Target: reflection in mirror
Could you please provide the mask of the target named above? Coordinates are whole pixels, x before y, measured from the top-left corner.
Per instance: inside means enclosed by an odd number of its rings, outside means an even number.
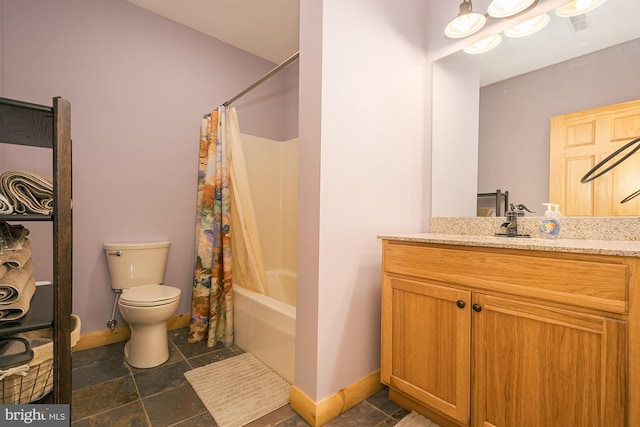
[[[494,192],[498,189],[509,191],[511,202],[524,204],[541,216],[542,203],[549,202],[549,139],[550,117],[640,98],[640,82],[637,72],[640,68],[640,27],[633,22],[636,16],[640,16],[640,2],[633,0],[609,1],[590,13],[576,19],[560,18],[550,11],[552,19],[546,29],[527,38],[509,39],[493,51],[480,55],[470,55],[459,52],[434,63],[433,184],[432,216],[475,216],[479,207],[495,209],[495,200],[475,197],[477,193]],[[472,185],[472,189],[457,189],[457,194],[474,200],[442,199],[451,180],[437,176],[439,171],[455,169],[458,179]],[[460,82],[459,86],[475,92],[448,97],[443,93],[441,79],[449,80],[444,86],[456,86],[450,79],[459,77],[462,69],[466,70],[464,78],[476,80]],[[477,168],[466,166],[468,173],[464,178],[456,158],[461,153],[478,161]],[[445,116],[459,110],[465,110],[462,120]],[[475,119],[469,115],[473,107],[478,108]],[[457,131],[452,124],[447,128],[441,124],[457,122]],[[464,134],[451,136],[461,128],[465,128]],[[440,154],[449,150],[456,152],[445,157]],[[567,47],[562,47],[565,41],[573,42]],[[454,146],[466,143],[464,148]]]

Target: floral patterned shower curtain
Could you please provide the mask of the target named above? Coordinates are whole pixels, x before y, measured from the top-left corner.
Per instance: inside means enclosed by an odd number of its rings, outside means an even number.
[[[233,344],[233,323],[232,278],[234,283],[260,293],[268,293],[255,216],[241,142],[239,127],[235,110],[221,106],[204,119],[201,126],[197,197],[196,246],[196,258],[192,297],[191,319],[188,342],[192,343],[207,340],[207,346],[214,346],[219,340],[226,346]]]
[[[207,346],[214,346],[216,342],[222,341],[225,346],[233,345],[233,330],[231,276],[231,236],[230,175],[229,171],[230,149],[225,137],[226,107],[221,107],[202,120],[200,139],[196,232],[196,261],[193,285],[191,319],[188,342],[197,342],[207,339]]]

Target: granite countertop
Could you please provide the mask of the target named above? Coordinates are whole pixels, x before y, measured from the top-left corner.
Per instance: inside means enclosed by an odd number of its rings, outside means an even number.
[[[431,217],[429,223],[429,233],[383,235],[378,238],[430,243],[514,249],[624,256],[640,257],[640,217],[562,217],[560,238],[556,240],[538,238],[538,226],[542,217],[523,217],[518,219],[519,232],[531,235],[531,238],[495,237],[495,232],[502,231],[500,227],[506,218],[498,217]]]
[[[539,238],[516,238],[479,235],[446,234],[430,233],[416,233],[412,234],[380,235],[378,239],[413,242],[497,248],[547,251],[606,255],[640,257],[640,241],[597,240],[585,239],[563,239],[551,240]]]

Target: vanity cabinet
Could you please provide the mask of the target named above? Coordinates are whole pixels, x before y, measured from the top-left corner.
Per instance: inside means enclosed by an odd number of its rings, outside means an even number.
[[[463,423],[469,419],[470,393],[471,312],[468,308],[471,304],[471,292],[463,290],[435,285],[429,282],[389,276],[383,278],[382,305],[382,359],[381,374],[383,383],[427,406]],[[465,308],[457,307],[464,304]]]
[[[381,379],[389,388],[390,398],[405,407],[421,413],[444,426],[508,427],[625,426],[638,425],[627,421],[637,412],[629,389],[634,389],[635,367],[628,366],[630,339],[636,331],[629,328],[629,288],[638,273],[637,258],[410,242],[385,239],[383,246]]]

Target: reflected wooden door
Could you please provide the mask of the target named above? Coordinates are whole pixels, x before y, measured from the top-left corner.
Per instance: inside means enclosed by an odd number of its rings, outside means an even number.
[[[612,153],[640,135],[640,100],[637,100],[559,116],[551,117],[550,152],[550,202],[560,204],[563,215],[570,216],[633,216],[640,215],[640,196],[624,204],[619,203],[626,197],[640,189],[640,153],[635,153],[608,172],[588,183],[581,183],[581,178],[597,164]],[[604,168],[622,157],[615,156]],[[630,151],[626,150],[621,155]]]

